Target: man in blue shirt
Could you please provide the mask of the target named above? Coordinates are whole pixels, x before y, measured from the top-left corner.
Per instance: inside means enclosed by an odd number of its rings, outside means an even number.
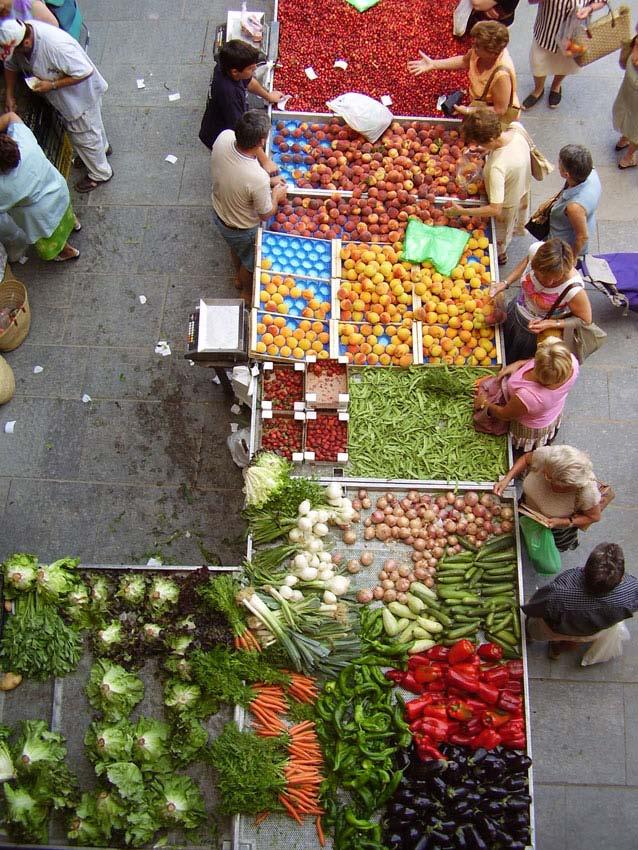
[[[210,149],[221,132],[228,129],[234,130],[239,119],[247,110],[247,93],[250,92],[261,97],[268,103],[276,104],[284,95],[278,91],[268,92],[253,76],[256,69],[259,55],[258,49],[239,39],[229,41],[221,48],[211,84],[207,103],[200,130],[199,137],[203,144]]]

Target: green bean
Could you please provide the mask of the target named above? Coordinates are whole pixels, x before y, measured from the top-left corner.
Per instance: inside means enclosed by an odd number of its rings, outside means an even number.
[[[355,372],[360,380],[349,383],[350,403],[349,454],[352,473],[363,477],[448,479],[451,469],[459,480],[497,480],[507,469],[506,439],[475,432],[472,423],[472,397],[476,379],[494,372],[484,368],[439,366],[435,369],[411,368],[406,369],[384,368],[366,369]]]

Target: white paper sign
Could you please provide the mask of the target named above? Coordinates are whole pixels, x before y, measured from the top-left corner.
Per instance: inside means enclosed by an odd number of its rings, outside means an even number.
[[[338,68],[343,70],[347,70],[348,65],[347,61],[343,59],[337,59],[334,63],[334,68]]]
[[[305,67],[304,71],[308,79],[312,81],[318,78],[318,76],[314,69],[310,66],[306,68]]]
[[[147,566],[154,567],[158,567],[163,565],[163,562],[157,558],[151,557],[147,562]]]
[[[139,297],[138,295],[139,301],[141,304],[145,304],[147,301],[147,300],[146,296],[142,295],[140,295]]]
[[[291,95],[285,95],[278,101],[277,106],[277,108],[282,111],[285,110],[287,104],[291,97]]]
[[[86,404],[92,401],[92,399],[89,395],[85,393],[82,397],[82,402]]]
[[[238,431],[239,425],[239,424],[235,422],[230,422],[230,427],[231,433],[235,433]]]

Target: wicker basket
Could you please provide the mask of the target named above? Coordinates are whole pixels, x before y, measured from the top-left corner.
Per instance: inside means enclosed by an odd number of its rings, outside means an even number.
[[[14,394],[15,390],[15,381],[13,371],[4,358],[0,355],[0,405],[10,401]]]
[[[17,310],[12,323],[6,330],[0,332],[0,351],[10,351],[16,349],[24,340],[28,334],[31,320],[31,315],[26,287],[12,276],[5,274],[5,279],[0,285],[0,309],[7,307],[12,310]]]
[[[593,21],[586,26],[582,35],[576,40],[586,47],[586,51],[574,59],[579,66],[585,66],[620,49],[623,43],[631,40],[631,13],[629,8],[624,5],[613,11],[608,3],[609,12]]]

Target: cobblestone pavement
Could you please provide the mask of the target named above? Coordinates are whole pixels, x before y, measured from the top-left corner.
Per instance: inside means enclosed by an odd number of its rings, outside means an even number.
[[[16,550],[36,551],[43,559],[74,553],[86,563],[135,563],[158,553],[169,563],[198,563],[215,557],[225,564],[238,563],[242,554],[241,477],[225,446],[230,421],[238,421],[208,370],[189,366],[182,356],[187,316],[200,296],[234,296],[227,249],[209,219],[209,154],[196,138],[212,65],[212,38],[216,25],[225,19],[226,7],[211,0],[81,0],[91,33],[90,52],[111,86],[104,102],[105,122],[113,148],[114,180],[90,195],[73,197],[84,229],[71,240],[83,251],[78,263],[45,265],[33,258],[16,272],[28,286],[34,321],[27,342],[6,357],[16,374],[17,396],[0,410],[0,556]],[[573,655],[550,664],[541,645],[529,648],[538,850],[636,850],[638,836],[638,641],[632,642],[621,660],[583,670]],[[618,495],[601,522],[584,535],[580,550],[565,557],[566,566],[576,566],[597,542],[613,539],[624,547],[629,571],[638,571],[638,495],[637,316],[624,317],[599,294],[593,293],[595,319],[610,333],[606,346],[587,362],[570,396],[560,440],[590,451],[599,478],[613,483]],[[605,189],[592,249],[601,252],[638,250],[638,171],[619,172],[609,111],[622,75],[615,58],[601,61],[564,82],[561,108],[550,111],[544,101],[524,116],[526,126],[549,157],[567,142],[582,142],[591,149]],[[521,2],[511,37],[522,97],[532,89],[527,58],[534,8]],[[558,189],[558,174],[534,186],[534,204]],[[157,340],[168,339],[173,356],[163,358],[153,353]],[[523,255],[529,240],[521,239],[510,250],[511,264]],[[530,569],[525,573],[529,593],[540,581]],[[7,420],[17,421],[13,436],[2,433]],[[172,152],[178,158],[174,166],[164,160]],[[30,704],[37,715],[38,690]],[[145,79],[145,89],[137,90],[136,79]]]

